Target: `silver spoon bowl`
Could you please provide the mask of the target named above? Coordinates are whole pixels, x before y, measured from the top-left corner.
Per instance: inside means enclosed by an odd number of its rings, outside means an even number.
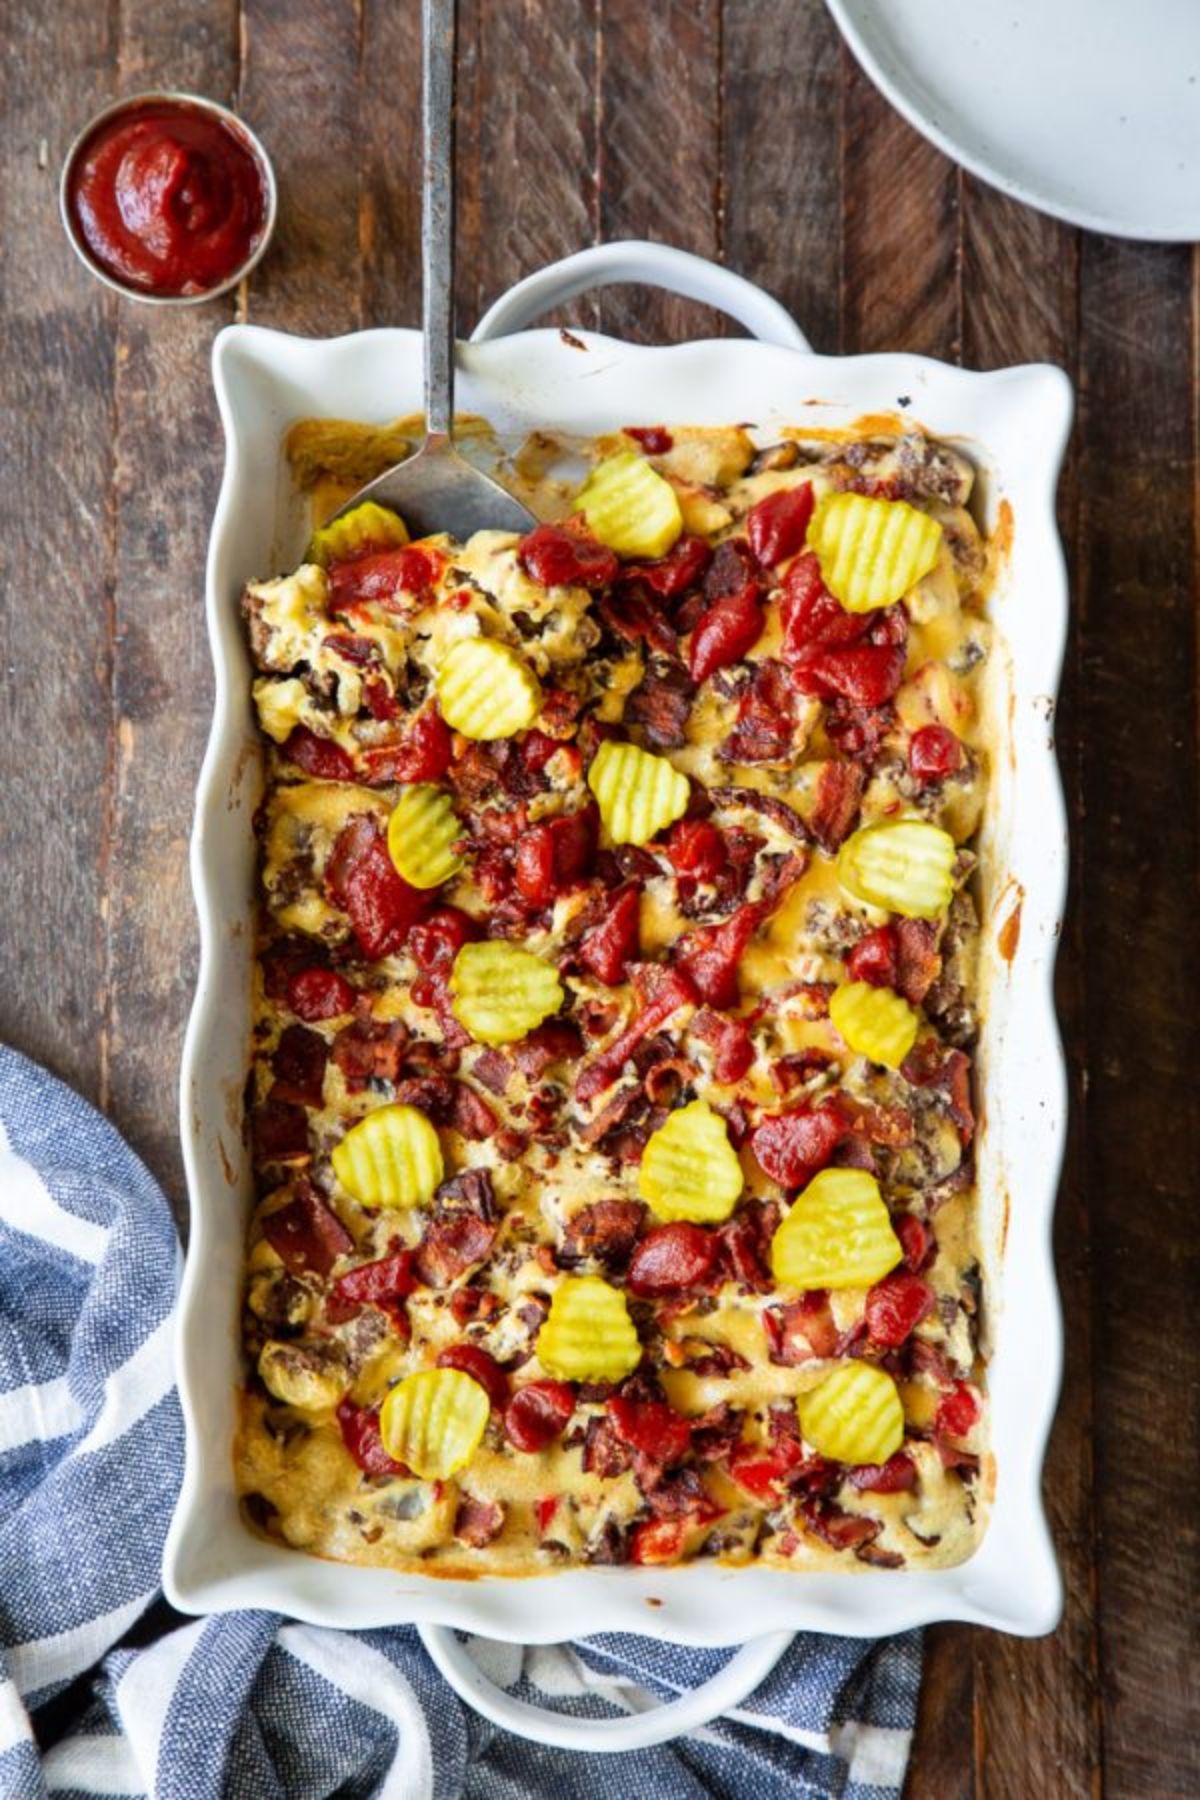
[[[454,103],[456,0],[422,0],[424,58],[422,96],[424,141],[422,234],[424,373],[426,435],[420,450],[374,479],[340,509],[337,518],[369,499],[399,512],[414,537],[445,531],[462,542],[479,528],[526,533],[539,522],[509,491],[470,464],[453,446],[453,405],[456,340],[454,326]]]

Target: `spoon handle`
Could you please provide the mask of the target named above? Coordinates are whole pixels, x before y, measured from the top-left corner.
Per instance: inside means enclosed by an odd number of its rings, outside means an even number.
[[[452,438],[454,379],[454,107],[456,0],[422,0],[423,54],[422,110],[424,142],[422,208],[424,375],[427,439]]]

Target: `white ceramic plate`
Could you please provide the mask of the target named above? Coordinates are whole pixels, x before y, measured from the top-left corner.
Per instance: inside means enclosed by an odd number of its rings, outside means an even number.
[[[1000,190],[1064,220],[1110,234],[1140,239],[1190,241],[1200,237],[1200,0],[996,0],[949,8],[939,0],[825,0],[856,58],[878,88],[917,129],[953,158]]]
[[[399,329],[313,342],[250,326],[230,326],[218,337],[213,360],[228,457],[210,545],[206,601],[216,676],[215,720],[201,777],[192,845],[192,873],[200,924],[201,969],[181,1070],[182,1140],[192,1206],[192,1230],[177,1331],[179,1382],[187,1430],[186,1476],[165,1551],[164,1580],[171,1603],[191,1613],[254,1607],[346,1629],[416,1621],[458,1690],[483,1704],[445,1626],[525,1644],[626,1629],[689,1644],[748,1644],[709,1697],[710,1712],[750,1688],[793,1629],[880,1636],[936,1619],[962,1619],[1025,1635],[1052,1630],[1061,1608],[1061,1587],[1040,1498],[1041,1461],[1058,1391],[1062,1335],[1049,1238],[1065,1124],[1065,1079],[1051,984],[1065,884],[1065,824],[1050,723],[1066,631],[1068,595],[1054,512],[1056,476],[1071,417],[1071,388],[1059,370],[1039,365],[979,375],[912,356],[815,357],[782,309],[736,277],[657,246],[604,246],[533,277],[496,305],[476,334],[515,333],[460,348],[458,403],[512,437],[537,427],[589,435],[630,423],[754,423],[768,435],[785,425],[839,427],[890,407],[961,443],[979,468],[978,505],[986,527],[1012,509],[1012,552],[993,604],[1001,648],[992,663],[1008,752],[998,758],[981,861],[988,1024],[980,1060],[981,1127],[978,1139],[996,1485],[986,1535],[969,1561],[944,1571],[801,1573],[698,1561],[680,1568],[576,1569],[537,1580],[452,1580],[323,1562],[253,1536],[238,1516],[231,1452],[241,1362],[238,1321],[244,1235],[252,1188],[241,1110],[247,1049],[255,858],[252,818],[261,789],[262,751],[249,700],[251,671],[237,604],[245,580],[296,562],[306,530],[283,467],[282,433],[304,415],[383,421],[420,408],[421,336]],[[716,340],[657,350],[592,334],[519,329],[546,307],[598,280],[652,279],[726,308],[772,341]],[[654,1728],[661,1736],[706,1714],[698,1695]],[[563,1721],[536,1729],[507,1703],[506,1724],[559,1743]],[[1014,954],[1007,922],[1018,899],[1023,909]]]

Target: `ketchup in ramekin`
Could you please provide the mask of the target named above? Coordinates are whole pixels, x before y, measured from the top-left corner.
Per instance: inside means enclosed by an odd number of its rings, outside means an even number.
[[[222,107],[186,95],[141,96],[107,110],[86,130],[69,157],[63,180],[63,216],[78,251],[102,276],[139,297],[166,300],[200,299],[228,288],[258,258],[273,220],[273,182],[264,152],[239,121]]]

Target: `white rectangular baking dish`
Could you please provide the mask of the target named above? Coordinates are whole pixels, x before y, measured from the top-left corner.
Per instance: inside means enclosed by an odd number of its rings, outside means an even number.
[[[380,422],[420,409],[421,340],[413,330],[380,330],[316,342],[240,325],[219,334],[213,365],[228,454],[208,560],[207,611],[216,671],[215,713],[196,809],[191,865],[201,932],[201,970],[182,1066],[182,1125],[193,1222],[178,1325],[179,1381],[187,1428],[187,1468],[164,1559],[167,1597],[185,1612],[259,1608],[342,1628],[422,1621],[522,1643],[545,1643],[589,1631],[629,1629],[680,1642],[720,1645],[796,1628],[877,1637],[929,1621],[959,1619],[1029,1636],[1052,1630],[1061,1610],[1060,1582],[1039,1493],[1043,1455],[1059,1386],[1062,1332],[1049,1235],[1066,1118],[1064,1068],[1053,1008],[1052,975],[1065,887],[1065,820],[1051,733],[1069,603],[1054,508],[1057,473],[1071,418],[1071,388],[1059,369],[1036,365],[981,375],[909,355],[815,356],[779,307],[736,277],[657,247],[608,246],[533,277],[496,306],[480,330],[499,331],[600,280],[644,278],[712,300],[776,342],[706,341],[669,348],[638,348],[588,332],[526,331],[461,349],[457,404],[511,435],[537,427],[589,434],[635,422],[836,427],[895,410],[963,446],[979,466],[981,519],[989,527],[1011,509],[1012,547],[991,609],[1003,642],[994,697],[1008,743],[995,768],[981,865],[988,1011],[981,1057],[980,1171],[992,1355],[989,1378],[996,1483],[986,1535],[966,1564],[940,1572],[803,1573],[698,1563],[676,1569],[598,1568],[527,1580],[445,1580],[332,1564],[261,1541],[242,1525],[235,1501],[230,1450],[241,1369],[238,1322],[243,1240],[252,1188],[240,1113],[246,1065],[255,860],[252,820],[262,767],[238,602],[244,580],[293,565],[303,548],[303,522],[286,482],[280,441],[292,421],[316,415]]]

